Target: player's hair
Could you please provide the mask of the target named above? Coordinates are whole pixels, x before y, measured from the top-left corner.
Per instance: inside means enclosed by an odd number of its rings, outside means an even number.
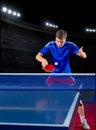
[[[66,31],[62,29],[58,30],[56,33],[56,37],[60,39],[66,39],[67,37],[67,31]]]

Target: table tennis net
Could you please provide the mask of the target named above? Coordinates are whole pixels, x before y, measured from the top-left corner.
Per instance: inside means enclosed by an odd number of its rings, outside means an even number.
[[[54,89],[57,90],[61,89],[66,90],[86,90],[84,91],[90,90],[94,90],[92,91],[96,90],[96,75],[94,74],[70,74],[72,75],[68,74],[55,74],[39,73],[9,73],[1,73],[0,76],[0,88],[1,90],[6,89],[18,89],[16,90],[20,89],[24,90],[29,89],[37,89],[35,90],[42,89],[50,90]],[[46,82],[49,77],[51,77],[57,81],[51,84],[47,84]],[[71,84],[70,82],[68,85],[68,81],[66,84],[66,79],[70,78],[70,77],[74,79],[75,82]],[[63,80],[61,81],[65,80],[65,82],[64,83],[60,83],[61,79]]]

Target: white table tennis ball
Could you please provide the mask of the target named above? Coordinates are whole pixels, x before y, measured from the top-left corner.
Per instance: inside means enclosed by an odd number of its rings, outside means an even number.
[[[58,65],[58,62],[53,63],[56,65]]]

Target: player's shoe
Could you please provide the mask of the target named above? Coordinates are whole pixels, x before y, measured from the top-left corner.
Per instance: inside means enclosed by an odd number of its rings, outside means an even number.
[[[86,119],[85,119],[82,124],[82,128],[85,130],[90,130],[90,127],[87,122]]]

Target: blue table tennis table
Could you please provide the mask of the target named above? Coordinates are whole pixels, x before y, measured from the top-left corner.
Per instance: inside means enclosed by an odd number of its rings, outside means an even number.
[[[4,129],[5,128],[9,130],[12,129],[19,129],[21,130],[21,127],[23,130],[27,129],[28,130],[36,130],[40,128],[45,129],[43,130],[47,129],[58,130],[56,129],[63,130],[72,130],[74,125],[75,116],[77,109],[79,97],[79,92],[71,91],[52,91],[44,90],[38,91],[34,90],[28,91],[21,91],[11,90],[9,91],[0,91],[0,129],[2,128]]]
[[[44,81],[45,81],[47,75],[44,74],[42,77],[38,74],[22,74],[18,73],[20,74],[0,74],[0,130],[6,130],[4,129],[11,130],[39,130],[39,129],[46,130],[44,129],[53,130],[74,130],[74,126],[75,118],[77,111],[78,105],[80,98],[80,91],[77,91],[77,86],[75,85],[76,89],[71,89],[74,88],[73,86],[65,86],[62,90],[62,86],[56,86],[56,88],[50,88],[46,85]],[[77,85],[79,85],[78,89],[80,90],[82,88],[82,84],[78,83]],[[92,78],[91,76],[91,80],[94,80],[93,76]],[[93,82],[93,86],[94,86],[94,82],[92,81]]]

